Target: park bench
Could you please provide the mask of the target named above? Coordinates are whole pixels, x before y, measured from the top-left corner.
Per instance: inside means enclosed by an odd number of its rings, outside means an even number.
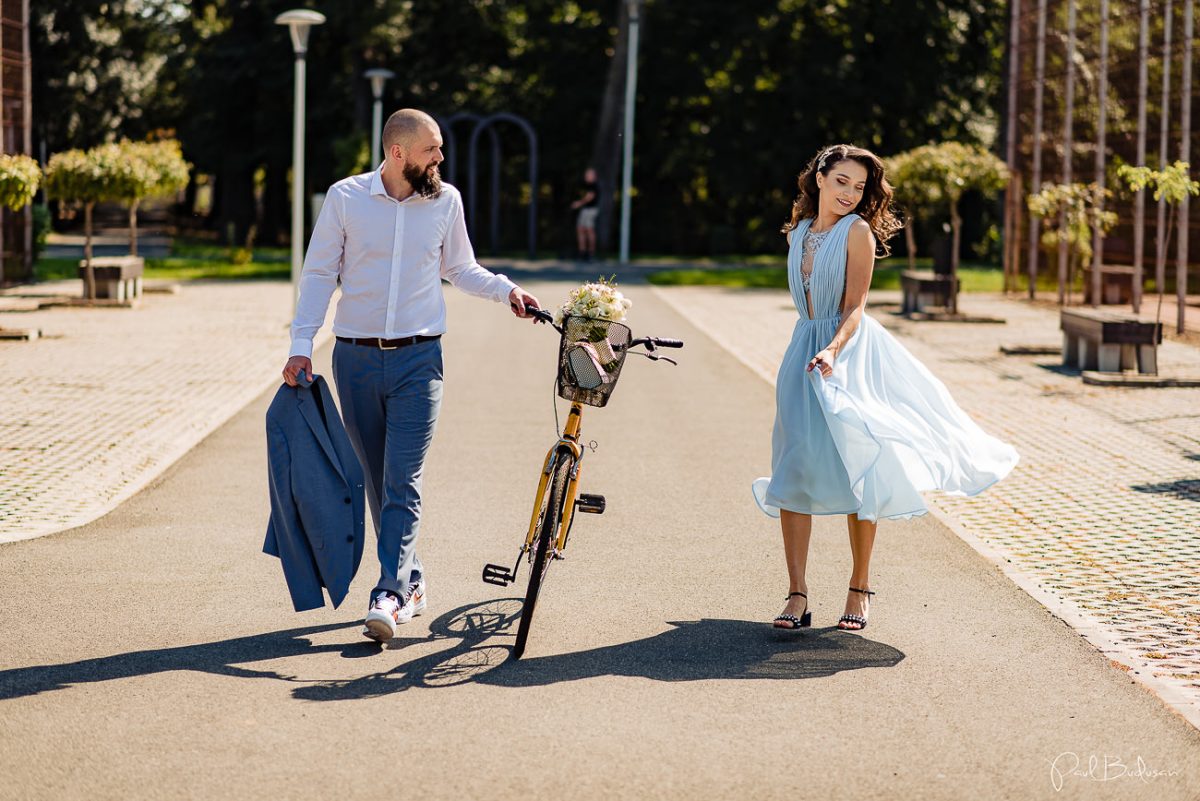
[[[951,295],[958,287],[954,286],[954,279],[948,275],[942,275],[926,270],[903,270],[901,274],[901,285],[903,294],[902,313],[906,314],[923,311],[929,306],[945,307],[950,304]]]
[[[1109,305],[1127,305],[1132,303],[1134,272],[1134,267],[1130,265],[1115,265],[1105,264],[1100,267],[1101,286],[1099,303],[1092,296],[1091,271],[1089,266],[1083,269],[1083,276],[1085,292],[1088,302],[1094,305],[1104,304]]]
[[[126,302],[140,298],[142,294],[142,280],[144,269],[144,259],[136,256],[118,256],[114,257],[97,257],[92,259],[92,263],[96,287],[96,298]],[[84,291],[86,295],[86,260],[80,260],[79,277],[85,282]]]
[[[1082,371],[1118,372],[1135,369],[1142,374],[1157,375],[1156,347],[1162,340],[1162,327],[1160,323],[1143,320],[1137,316],[1095,309],[1062,309],[1059,326],[1063,332],[1063,366],[1076,367]]]

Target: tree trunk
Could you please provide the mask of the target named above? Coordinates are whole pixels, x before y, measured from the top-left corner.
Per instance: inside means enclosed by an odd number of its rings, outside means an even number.
[[[135,198],[130,204],[129,213],[130,235],[130,256],[137,256],[137,215],[140,199]]]
[[[1104,190],[1106,186],[1106,136],[1108,81],[1108,32],[1109,0],[1101,0],[1100,5],[1101,20],[1100,31],[1100,58],[1098,94],[1098,116],[1096,128],[1096,160],[1095,164],[1096,176],[1095,181],[1101,191],[1096,199],[1098,211],[1102,213],[1104,208]],[[1091,283],[1092,305],[1098,308],[1101,303],[1104,232],[1098,220],[1093,232],[1093,253]]]
[[[1035,80],[1034,87],[1034,133],[1031,147],[1033,158],[1030,194],[1035,195],[1041,191],[1042,173],[1043,122],[1045,117],[1043,113],[1047,11],[1047,0],[1038,0]],[[1029,285],[1028,290],[1030,300],[1035,299],[1039,257],[1040,253],[1040,218],[1031,214],[1030,219],[1028,254]]]
[[[600,249],[610,250],[613,224],[613,201],[620,167],[621,139],[629,24],[627,0],[616,0],[617,10],[617,31],[612,58],[610,62],[604,91],[601,97],[599,120],[593,145],[591,166],[596,170],[598,187],[599,213],[597,223],[597,244]]]
[[[1172,70],[1172,3],[1166,3],[1164,9],[1162,63],[1162,99],[1160,107],[1160,129],[1159,170],[1164,169],[1168,164],[1171,68]],[[1159,307],[1156,314],[1161,315],[1162,294],[1165,286],[1166,266],[1170,224],[1167,218],[1167,203],[1165,199],[1160,199],[1157,208],[1155,281],[1159,296]]]
[[[1193,60],[1193,0],[1184,0],[1184,51],[1181,68],[1182,79],[1181,94],[1181,161],[1190,163],[1192,82]],[[1179,208],[1178,237],[1176,256],[1177,333],[1182,335],[1185,331],[1187,306],[1186,302],[1188,265],[1188,253],[1190,229],[1189,218],[1190,194],[1185,194]]]
[[[950,301],[948,310],[951,315],[957,314],[958,277],[959,269],[962,221],[958,208],[958,199],[953,199],[950,204],[952,237],[951,256],[951,282]]]
[[[1077,0],[1067,0],[1068,20],[1066,57],[1065,104],[1062,145],[1063,158],[1061,184],[1070,185],[1073,180],[1073,124],[1075,89]],[[1059,224],[1062,235],[1058,248],[1058,297],[1059,305],[1064,305],[1068,297],[1066,284],[1069,280],[1070,245],[1067,236],[1068,223],[1066,209],[1061,212]]]
[[[291,164],[285,160],[281,162],[268,161],[266,166],[265,181],[263,189],[262,218],[259,240],[263,245],[276,246],[284,242],[290,221],[290,203],[288,173]]]
[[[915,218],[910,216],[904,228],[908,266],[910,270],[916,270],[916,257],[917,249],[914,228],[915,222]]]
[[[250,226],[255,223],[255,210],[253,176],[253,168],[247,165],[232,162],[222,166],[219,174],[216,189],[220,196],[220,213],[218,219],[218,232],[223,243],[230,246],[239,246],[244,242]]]
[[[93,302],[96,298],[95,276],[92,261],[92,215],[94,202],[87,202],[84,209],[85,215],[85,296],[89,303]]]
[[[1150,0],[1139,0],[1138,83],[1136,167],[1146,167],[1149,40],[1148,41]],[[1135,193],[1134,226],[1134,274],[1132,290],[1132,310],[1135,314],[1140,313],[1144,283],[1145,219],[1145,189],[1140,189]]]

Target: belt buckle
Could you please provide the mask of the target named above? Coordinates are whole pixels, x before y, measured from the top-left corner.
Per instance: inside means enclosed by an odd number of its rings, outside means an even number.
[[[381,337],[377,339],[377,344],[378,348],[382,351],[388,351],[398,349],[401,345],[390,346],[386,346],[382,343],[384,343],[385,339]]]

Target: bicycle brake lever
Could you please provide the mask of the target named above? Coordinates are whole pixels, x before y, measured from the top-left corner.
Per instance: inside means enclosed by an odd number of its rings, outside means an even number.
[[[669,357],[663,356],[656,353],[654,354],[642,354],[647,358],[654,361],[666,361],[678,367],[678,363],[673,359]]]

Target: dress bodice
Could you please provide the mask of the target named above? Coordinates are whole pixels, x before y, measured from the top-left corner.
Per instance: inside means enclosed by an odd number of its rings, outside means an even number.
[[[792,232],[788,258],[789,285],[795,305],[802,320],[836,319],[840,317],[840,309],[845,287],[848,231],[859,215],[851,213],[842,218],[830,229],[822,234],[823,238],[819,243],[811,241],[809,234],[813,219],[802,220]],[[809,318],[803,270],[806,247],[817,247],[808,282],[808,290],[812,301],[813,317]]]

